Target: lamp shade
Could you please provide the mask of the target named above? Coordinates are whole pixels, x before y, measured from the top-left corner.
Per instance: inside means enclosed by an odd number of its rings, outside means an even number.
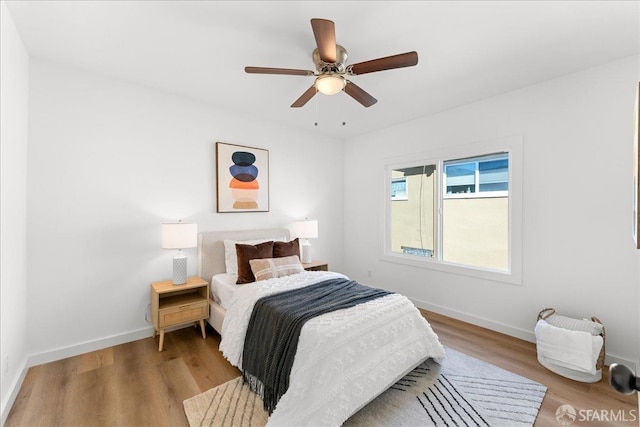
[[[305,238],[303,239],[312,238],[318,238],[318,220],[306,220],[301,220],[296,222],[296,233],[299,238]]]
[[[197,224],[185,223],[180,222],[178,223],[166,223],[162,224],[162,249],[180,249],[197,247]]]

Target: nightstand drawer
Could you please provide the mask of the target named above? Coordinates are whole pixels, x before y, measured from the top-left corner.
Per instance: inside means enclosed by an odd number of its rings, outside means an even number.
[[[199,320],[208,317],[208,302],[206,301],[187,304],[180,306],[163,309],[159,310],[159,323],[158,328],[164,328],[170,326]]]

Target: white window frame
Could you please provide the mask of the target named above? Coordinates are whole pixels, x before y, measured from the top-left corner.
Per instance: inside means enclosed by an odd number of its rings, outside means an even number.
[[[384,189],[386,196],[384,202],[382,248],[380,260],[412,266],[518,285],[522,285],[522,192],[523,170],[523,136],[514,136],[469,145],[435,149],[431,151],[392,158],[384,159]],[[445,198],[444,192],[443,165],[445,161],[475,157],[502,152],[509,153],[509,188],[508,192],[509,208],[509,252],[508,269],[505,271],[452,263],[442,260],[442,202]],[[391,251],[391,200],[390,195],[391,175],[393,170],[424,165],[436,164],[436,183],[437,193],[436,197],[437,221],[436,239],[437,245],[434,257],[424,257],[400,253]],[[496,198],[497,192],[486,192]]]

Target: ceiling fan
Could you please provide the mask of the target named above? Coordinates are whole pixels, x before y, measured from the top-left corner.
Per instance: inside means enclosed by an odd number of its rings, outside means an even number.
[[[317,71],[295,69],[246,66],[244,72],[252,74],[272,74],[283,75],[312,76],[316,77],[314,84],[297,99],[290,107],[297,108],[304,106],[318,92],[330,95],[343,91],[360,103],[365,107],[369,107],[375,104],[377,100],[346,77],[392,69],[414,66],[418,63],[418,54],[414,51],[371,60],[346,66],[347,50],[335,42],[335,22],[324,19],[310,19],[317,46],[311,55]]]

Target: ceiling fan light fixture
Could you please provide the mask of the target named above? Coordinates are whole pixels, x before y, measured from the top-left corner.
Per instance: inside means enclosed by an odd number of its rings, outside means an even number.
[[[326,95],[333,95],[343,90],[346,84],[346,80],[341,76],[329,74],[327,75],[322,75],[317,77],[315,84],[316,89],[320,92]]]

